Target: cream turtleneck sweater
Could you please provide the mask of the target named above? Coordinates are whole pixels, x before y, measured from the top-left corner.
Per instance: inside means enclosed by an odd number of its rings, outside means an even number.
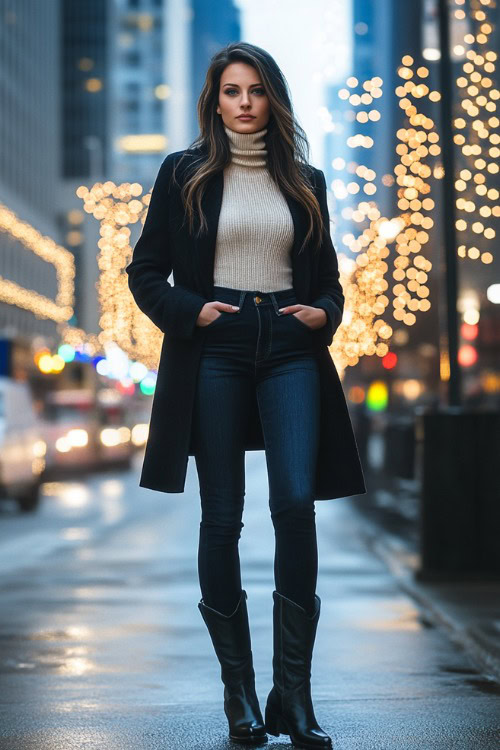
[[[232,158],[231,162],[224,170],[224,188],[216,241],[214,271],[214,285],[232,288],[266,292],[292,288],[292,267],[290,253],[294,236],[293,221],[285,198],[272,180],[267,167],[267,152],[264,139],[267,128],[251,133],[239,133],[224,126],[229,142]]]

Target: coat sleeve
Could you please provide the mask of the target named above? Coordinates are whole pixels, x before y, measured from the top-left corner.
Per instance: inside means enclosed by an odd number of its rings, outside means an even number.
[[[330,236],[330,220],[327,202],[327,191],[325,177],[323,171],[316,169],[316,175],[318,190],[318,199],[324,224],[324,235],[319,254],[319,289],[318,296],[311,302],[311,306],[324,309],[327,315],[327,321],[323,327],[317,330],[321,332],[326,344],[330,345],[334,335],[342,320],[344,304],[344,294],[339,280],[338,259]]]
[[[132,261],[125,269],[128,275],[128,285],[137,305],[164,334],[187,340],[193,337],[199,312],[207,300],[191,290],[180,285],[171,285],[167,280],[172,271],[171,237],[169,231],[169,188],[174,162],[174,155],[170,154],[163,161],[154,184],[147,215],[141,235],[134,248]]]

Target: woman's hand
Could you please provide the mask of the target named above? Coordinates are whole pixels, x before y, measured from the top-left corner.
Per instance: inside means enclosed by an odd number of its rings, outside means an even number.
[[[321,328],[327,321],[327,315],[324,309],[302,304],[295,304],[279,309],[283,314],[296,314],[296,316],[299,319],[306,325],[313,329]],[[295,313],[302,313],[301,315]]]
[[[217,301],[214,301],[205,303],[201,309],[196,322],[196,325],[202,327],[208,325],[221,315],[221,311],[232,312],[237,312],[240,307]]]

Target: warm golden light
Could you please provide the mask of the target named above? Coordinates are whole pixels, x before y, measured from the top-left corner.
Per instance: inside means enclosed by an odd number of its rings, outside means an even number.
[[[57,283],[57,292],[55,300],[50,299],[31,289],[27,289],[15,282],[0,277],[0,302],[11,304],[31,312],[37,317],[48,319],[61,323],[67,321],[73,314],[75,265],[73,254],[63,247],[57,244],[50,238],[41,234],[28,223],[19,219],[15,213],[0,203],[0,231],[5,233],[21,245],[28,251],[32,252],[45,262],[54,266]]]
[[[93,93],[99,92],[103,88],[103,84],[100,78],[88,78],[85,83],[85,87],[88,92]]]
[[[73,447],[85,447],[88,443],[88,432],[84,429],[75,429],[77,428],[69,430],[67,434],[67,440],[69,444]]]
[[[120,435],[117,429],[111,428],[106,428],[101,431],[100,435],[100,439],[103,445],[107,447],[112,447],[117,445],[121,442]]]
[[[155,134],[148,134],[126,135],[117,139],[116,146],[118,150],[128,153],[161,153],[166,151],[168,147],[168,141],[166,136],[160,133]]]
[[[159,100],[164,100],[170,97],[171,93],[170,87],[166,84],[160,84],[155,87],[154,91],[156,98],[161,99]]]
[[[149,425],[145,423],[141,423],[135,425],[132,430],[131,435],[131,439],[132,443],[136,446],[140,446],[145,445],[148,436],[149,430]]]
[[[498,196],[491,193],[486,183],[489,175],[498,175],[498,153],[495,147],[500,135],[493,131],[498,128],[499,118],[494,114],[496,107],[495,102],[500,94],[489,75],[494,73],[497,54],[491,50],[486,50],[480,54],[473,47],[466,51],[467,60],[462,66],[462,75],[458,76],[456,82],[461,99],[460,104],[465,114],[454,121],[455,128],[464,130],[468,139],[455,137],[453,142],[460,147],[462,157],[466,162],[468,168],[461,170],[457,188],[469,198],[477,195],[485,201],[497,201]],[[457,230],[464,235],[457,251],[460,258],[488,263],[493,260],[492,253],[485,251],[482,246],[496,237],[496,230],[485,221],[478,221],[477,216],[487,220],[494,216],[498,206],[468,199],[457,202],[457,211],[473,214],[476,220],[469,222],[461,220],[457,221]],[[483,2],[483,10],[471,9],[471,25],[475,27],[477,34],[469,33],[463,38],[466,45],[493,43],[488,38],[494,31],[492,23],[488,19],[489,3]],[[471,239],[471,235],[478,235],[473,239],[473,243],[481,243],[479,247],[467,247]]]

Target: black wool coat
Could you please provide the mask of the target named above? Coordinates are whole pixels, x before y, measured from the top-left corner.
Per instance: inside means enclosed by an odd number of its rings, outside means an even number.
[[[152,409],[149,432],[139,486],[168,493],[184,492],[188,457],[193,454],[191,424],[198,368],[207,327],[195,325],[204,303],[213,300],[213,275],[216,237],[223,193],[223,171],[212,177],[202,199],[202,206],[210,230],[198,238],[190,234],[184,217],[180,192],[187,165],[202,153],[199,148],[170,153],[162,163],[153,188],[147,216],[141,235],[134,248],[132,262],[126,267],[129,287],[138,306],[164,334]],[[308,228],[307,213],[296,200],[285,195],[293,220],[294,238],[292,250],[293,285],[298,303],[324,308],[327,315],[326,325],[311,331],[320,368],[321,406],[320,443],[316,474],[315,499],[322,500],[366,493],[365,483],[349,412],[339,377],[328,348],[342,319],[344,298],[339,280],[337,257],[330,236],[325,177],[321,170],[308,165],[309,178],[320,205],[326,228],[319,253],[308,247],[298,253]],[[264,442],[257,403],[244,440],[246,450],[264,450]],[[177,185],[171,182],[172,170],[184,153],[188,156],[176,168]],[[167,280],[173,271],[173,285]]]

